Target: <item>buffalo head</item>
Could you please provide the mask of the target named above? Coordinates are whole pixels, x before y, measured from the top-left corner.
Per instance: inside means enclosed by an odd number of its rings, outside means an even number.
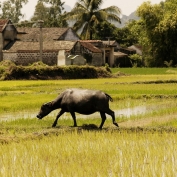
[[[40,110],[37,116],[37,118],[41,119],[47,115],[52,111],[53,111],[52,104],[52,102],[47,102],[49,103],[46,103],[42,105]]]

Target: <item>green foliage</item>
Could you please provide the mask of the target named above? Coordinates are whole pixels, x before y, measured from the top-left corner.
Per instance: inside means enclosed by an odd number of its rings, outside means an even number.
[[[115,33],[115,38],[118,43],[123,47],[128,47],[134,44],[137,44],[138,42],[138,38],[140,34],[139,31],[140,31],[137,27],[136,23],[138,22],[135,21],[130,21],[130,22],[126,24],[123,28],[118,28]]]
[[[112,24],[106,21],[99,23],[95,26],[95,33],[93,34],[93,38],[96,39],[104,40],[108,40],[108,37],[111,37],[111,40],[115,40],[115,36],[117,28]]]
[[[168,63],[168,61],[164,61],[164,64],[168,67],[172,67],[173,61],[174,60],[170,60]]]
[[[10,20],[14,23],[18,23],[24,16],[21,12],[21,10],[23,6],[24,5],[29,1],[27,0],[5,0],[2,4],[1,10],[2,8],[2,14],[0,14],[0,18],[5,19],[12,19]]]
[[[46,65],[41,62],[37,62],[29,66],[17,66],[14,64],[10,64],[12,65],[5,67],[7,68],[0,69],[1,73],[0,71],[1,80],[26,79],[33,79],[31,80],[38,79],[46,80],[49,79],[73,79],[90,78],[109,77],[111,77],[111,74],[103,67],[83,66],[72,65],[68,66],[60,67],[54,66],[50,66]]]
[[[169,63],[172,59],[175,66],[177,63],[177,57],[176,52],[177,44],[176,40],[177,32],[177,14],[176,12],[177,4],[175,0],[167,0],[169,1],[162,2],[159,4],[153,5],[149,2],[145,2],[139,7],[137,11],[139,17],[140,15],[141,19],[141,23],[142,31],[144,31],[144,35],[139,38],[142,38],[143,36],[143,40],[141,40],[143,46],[143,50],[144,58],[146,66],[163,66],[165,61]]]
[[[66,21],[63,17],[63,13],[64,7],[63,8],[64,2],[61,2],[61,0],[43,0],[45,1],[38,0],[38,2],[35,8],[35,11],[33,16],[31,20],[31,21],[35,21],[42,20],[44,21],[44,27],[67,27],[68,25]]]
[[[115,6],[111,6],[104,9],[100,9],[101,6],[103,2],[103,0],[78,0],[78,2],[76,3],[74,8],[69,12],[65,14],[67,20],[74,22],[73,29],[77,32],[81,31],[80,34],[82,39],[92,39],[95,32],[95,29],[96,25],[102,22],[107,21],[105,22],[113,21],[120,22],[120,18],[119,17],[120,13],[120,9],[119,8]]]
[[[135,67],[141,67],[142,65],[142,56],[137,54],[133,54],[128,57],[131,59],[132,66]]]

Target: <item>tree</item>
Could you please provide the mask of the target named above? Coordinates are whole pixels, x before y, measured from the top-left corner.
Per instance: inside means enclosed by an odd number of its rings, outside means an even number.
[[[113,21],[120,22],[120,18],[119,17],[120,13],[120,9],[119,8],[115,6],[111,6],[107,8],[103,9],[100,9],[101,4],[102,6],[103,0],[78,0],[78,2],[76,2],[75,6],[71,11],[71,12],[66,13],[66,19],[71,21],[74,22],[73,28],[75,31],[80,33],[82,39],[92,39],[93,35],[93,34],[95,31],[95,26],[104,21],[111,22]]]
[[[68,25],[66,21],[63,17],[63,13],[64,7],[63,9],[64,2],[61,2],[61,0],[39,0],[35,8],[34,16],[33,16],[31,20],[34,21],[42,20],[44,21],[44,25],[42,26],[49,27],[67,27]]]
[[[95,32],[92,37],[93,37],[93,39],[108,40],[108,38],[109,36],[112,40],[115,39],[114,34],[116,32],[117,28],[115,27],[116,26],[106,21],[105,21],[103,22],[102,22],[96,25],[94,30]]]
[[[166,0],[165,2],[161,2],[160,4],[153,5],[149,2],[144,3],[138,8],[137,12],[140,17],[142,22],[144,26],[144,32],[146,39],[146,43],[144,43],[144,48],[146,48],[146,52],[144,56],[147,64],[150,66],[164,66],[164,61],[170,62],[172,59],[175,66],[177,63],[177,10],[176,12],[177,6],[177,1],[175,0]]]
[[[23,6],[24,5],[29,1],[27,0],[6,0],[8,1],[4,1],[1,6],[2,14],[1,16],[0,14],[0,18],[5,19],[9,19],[14,23],[18,23],[24,16],[21,12],[21,10]]]
[[[138,39],[136,33],[136,29],[137,31],[136,27],[134,30],[134,26],[136,25],[136,21],[130,21],[130,22],[126,24],[123,28],[117,28],[116,32],[114,34],[116,41],[123,47],[127,47],[138,43]]]
[[[39,1],[38,0],[37,6],[36,4],[35,9],[33,17],[32,16],[31,21],[37,22],[39,20],[43,20],[44,22],[43,26],[46,26],[44,27],[48,26],[48,19],[49,9],[45,6],[43,2]]]

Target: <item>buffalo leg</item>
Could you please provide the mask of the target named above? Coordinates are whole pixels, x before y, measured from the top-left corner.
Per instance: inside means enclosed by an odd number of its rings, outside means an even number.
[[[109,110],[105,112],[112,117],[113,124],[118,127],[118,123],[116,123],[115,119],[115,115],[114,111],[113,111],[109,109]]]
[[[71,115],[73,119],[74,123],[74,127],[77,127],[76,117],[74,112],[70,112]]]
[[[101,130],[103,126],[106,119],[106,116],[104,112],[100,112],[100,113],[102,120],[100,125],[99,127]]]
[[[56,118],[52,126],[53,127],[55,127],[57,124],[57,122],[59,118],[65,111],[61,109],[61,110],[56,117]]]

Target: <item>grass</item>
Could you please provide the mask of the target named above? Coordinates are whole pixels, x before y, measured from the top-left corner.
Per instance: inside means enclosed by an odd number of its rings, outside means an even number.
[[[112,73],[122,72],[122,73],[134,75],[162,75],[177,74],[177,68],[111,68]]]
[[[167,68],[161,69],[154,68],[150,71],[154,74],[148,74],[150,69],[137,69],[135,74],[135,68],[126,70],[132,71],[131,75],[108,79],[67,80],[31,81],[0,81],[0,97],[1,101],[0,110],[0,117],[6,113],[11,115],[14,120],[0,121],[0,176],[6,177],[13,176],[29,176],[27,177],[38,176],[54,177],[57,176],[104,176],[176,176],[177,172],[176,162],[177,164],[177,141],[176,137],[177,129],[177,123],[176,118],[177,112],[177,108],[176,95],[177,97],[176,83],[167,81],[177,80],[177,75],[173,72],[167,73]],[[82,115],[77,115],[78,128],[72,127],[73,121],[71,117],[68,113],[60,118],[56,128],[50,128],[57,114],[57,110],[40,121],[35,117],[42,103],[52,100],[65,89],[75,87],[104,90],[114,98],[114,102],[110,102],[110,107],[115,111],[140,106],[144,106],[147,112],[143,114],[135,114],[128,117],[116,114],[116,119],[120,126],[120,128],[115,127],[112,123],[111,117],[108,116],[102,131],[97,129],[101,121],[100,115],[95,114],[88,118],[84,119]],[[150,121],[146,124],[142,121]],[[19,113],[24,111],[24,115]],[[29,117],[25,117],[28,112]],[[129,126],[124,125],[128,122]]]
[[[8,144],[0,145],[0,172],[1,176],[54,176],[104,176],[148,176],[175,176],[177,171],[176,163],[177,155],[176,151],[177,145],[176,135],[172,133],[165,134],[167,133],[160,134],[156,133],[152,134],[140,133],[134,133],[103,131],[83,131],[61,132],[54,135],[50,135],[43,136],[37,139],[19,142],[15,142]]]
[[[107,79],[100,79],[94,80],[96,79],[78,80],[69,80],[47,81],[0,81],[0,97],[3,104],[0,105],[0,113],[13,112],[17,112],[21,110],[30,110],[35,109],[40,107],[42,103],[52,100],[60,93],[66,88],[77,87],[86,88],[91,89],[102,90],[106,92],[112,96],[116,100],[122,100],[130,98],[135,99],[143,99],[144,97],[148,98],[159,97],[177,97],[176,83],[169,84],[165,83],[155,84],[157,83],[149,84],[143,83],[140,81],[148,81],[163,80],[177,79],[177,75],[155,76],[147,76],[130,76],[117,78]],[[141,83],[133,83],[137,81]]]

